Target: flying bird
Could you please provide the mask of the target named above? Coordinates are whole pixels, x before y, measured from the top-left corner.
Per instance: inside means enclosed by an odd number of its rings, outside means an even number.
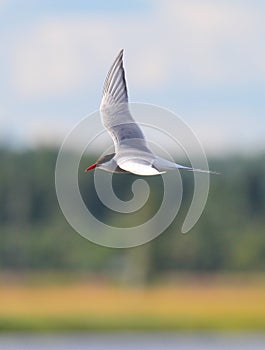
[[[111,67],[105,80],[103,91],[103,95],[100,107],[100,111],[102,122],[104,126],[110,134],[114,143],[115,153],[105,155],[98,159],[96,163],[88,167],[85,171],[89,171],[95,168],[97,168],[114,173],[130,173],[143,176],[149,176],[163,174],[169,170],[178,169],[182,169],[192,171],[208,173],[213,173],[206,170],[196,169],[175,163],[157,156],[148,148],[144,135],[142,131],[133,118],[129,110],[128,101],[128,95],[123,64],[123,50],[121,50]]]

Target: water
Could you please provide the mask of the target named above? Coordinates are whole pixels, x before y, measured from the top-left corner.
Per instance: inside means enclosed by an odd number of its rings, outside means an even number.
[[[240,350],[265,350],[265,334],[241,334],[235,335],[213,334],[192,334],[152,333],[144,334],[126,333],[100,334],[102,333],[92,334],[47,334],[43,335],[33,334],[0,334],[0,350],[81,350],[85,349],[100,350],[136,350],[134,349],[157,350],[177,349],[186,350]]]

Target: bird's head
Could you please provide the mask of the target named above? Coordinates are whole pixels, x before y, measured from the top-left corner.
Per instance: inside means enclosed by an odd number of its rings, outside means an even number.
[[[108,162],[114,157],[115,153],[113,153],[111,154],[105,155],[99,158],[96,162],[97,163],[95,163],[91,165],[87,168],[86,167],[85,172],[87,172],[97,167],[99,167],[104,164]]]

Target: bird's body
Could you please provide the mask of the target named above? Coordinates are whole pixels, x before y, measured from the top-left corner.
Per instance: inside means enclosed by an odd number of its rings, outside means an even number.
[[[122,49],[111,67],[108,73],[104,84],[103,95],[100,107],[101,118],[104,126],[110,134],[114,142],[115,149],[115,153],[100,158],[97,162],[86,169],[86,171],[96,168],[111,172],[124,173],[131,173],[144,176],[158,175],[164,173],[168,170],[177,169],[184,169],[192,171],[196,171],[210,173],[206,170],[194,169],[189,167],[183,166],[159,157],[154,154],[148,147],[142,131],[135,121],[130,113],[128,103],[128,96],[124,70],[123,65],[123,51]]]

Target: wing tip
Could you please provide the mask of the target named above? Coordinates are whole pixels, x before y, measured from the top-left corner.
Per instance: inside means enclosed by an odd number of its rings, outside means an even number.
[[[123,47],[119,52],[119,53],[116,60],[120,60],[119,59],[123,60],[124,51]]]

